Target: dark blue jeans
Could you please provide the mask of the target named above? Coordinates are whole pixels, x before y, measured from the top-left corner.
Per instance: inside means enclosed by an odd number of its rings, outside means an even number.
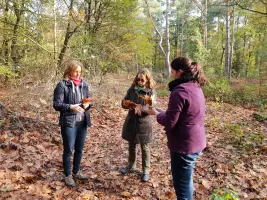
[[[174,188],[176,193],[177,199],[178,200],[192,200],[193,198],[193,189],[194,191],[193,184],[193,172],[197,156],[198,157],[200,153],[200,152],[197,153],[184,155],[173,152],[171,152],[171,168],[173,179]]]
[[[71,173],[71,158],[73,150],[75,151],[74,153],[73,164],[73,168],[72,172],[76,174],[79,170],[82,157],[82,154],[84,146],[87,131],[87,127],[85,122],[84,121],[82,122],[77,122],[75,126],[76,127],[61,127],[61,134],[62,136],[64,149],[63,154],[63,162],[64,172],[65,176],[69,176]]]

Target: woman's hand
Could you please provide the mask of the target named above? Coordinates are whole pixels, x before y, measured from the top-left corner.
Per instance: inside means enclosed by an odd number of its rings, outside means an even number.
[[[85,110],[79,106],[81,105],[79,104],[71,104],[70,107],[70,109],[76,112],[83,113]]]
[[[85,110],[86,109],[89,107],[90,103],[89,102],[87,103],[83,103],[82,106]]]
[[[160,113],[154,108],[149,108],[151,109],[148,109],[147,113],[150,115],[156,115]]]
[[[159,112],[166,112],[166,111],[160,108],[154,108]]]
[[[145,106],[143,106],[142,111],[146,112],[148,115],[155,115],[159,114],[159,113],[156,108]]]
[[[142,109],[141,105],[138,104],[134,109],[136,115],[137,113],[140,117],[142,114]]]

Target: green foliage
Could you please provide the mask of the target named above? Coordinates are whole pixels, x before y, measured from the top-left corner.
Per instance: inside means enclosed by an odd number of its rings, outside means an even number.
[[[258,84],[256,83],[241,83],[238,87],[234,87],[232,88],[233,92],[233,94],[231,102],[232,103],[240,104],[246,106],[255,106],[264,109],[264,108],[267,103],[267,97],[265,96],[260,96],[260,88]]]
[[[165,89],[160,89],[158,90],[157,91],[157,96],[169,96],[170,92],[169,90]]]
[[[18,74],[11,71],[13,70],[9,69],[11,68],[7,66],[0,66],[0,77],[3,76],[3,77],[7,77],[9,80],[9,78],[13,78],[18,76]]]
[[[267,104],[267,100],[266,96],[261,96],[259,95],[260,91],[259,85],[256,83],[250,83],[239,81],[232,83],[229,82],[229,80],[223,77],[218,77],[220,78],[211,78],[205,86],[203,87],[203,91],[207,99],[213,100],[217,102],[226,102],[234,104],[237,104],[248,107],[257,107],[263,109],[264,109]]]
[[[255,86],[255,84],[244,84],[234,89],[233,97],[235,100],[235,102],[239,104],[246,103],[246,104],[253,103],[255,104],[258,101],[259,97],[259,92]]]
[[[254,112],[256,113],[252,113],[254,114],[252,115],[257,121],[262,122],[266,121],[267,123],[267,113],[262,113],[264,112],[261,113],[257,112],[259,113]]]
[[[119,68],[118,69],[118,64],[116,63],[105,61],[107,62],[103,61],[101,62],[100,62],[99,66],[101,70],[103,73],[104,74],[105,74],[109,72],[118,72]]]
[[[212,194],[210,197],[212,200],[239,200],[239,198],[236,192],[235,191],[224,188],[220,189],[216,189]]]
[[[231,142],[232,143],[242,149],[243,148],[249,151],[251,149],[257,147],[263,146],[264,144],[264,135],[262,132],[258,132],[246,129],[246,128],[245,124],[239,123],[240,124],[230,123],[226,125],[225,124],[224,131],[228,133],[228,135],[227,135]]]
[[[188,23],[188,27],[185,32],[186,39],[185,37],[184,51],[185,55],[193,60],[198,62],[205,66],[206,63],[206,59],[208,56],[208,52],[203,45],[202,38],[202,31],[200,26],[199,25],[199,18],[191,18]]]
[[[232,90],[229,83],[228,79],[222,77],[220,78],[214,79],[209,81],[203,88],[204,93],[206,97],[216,101],[219,102],[229,101],[231,99],[232,95]]]

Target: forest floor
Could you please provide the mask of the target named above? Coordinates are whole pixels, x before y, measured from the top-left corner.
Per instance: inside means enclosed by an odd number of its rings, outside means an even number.
[[[59,128],[57,124],[58,114],[52,109],[52,99],[55,83],[40,84],[29,82],[18,87],[6,88],[0,88],[0,137],[0,199],[78,199],[131,199],[135,200],[142,199],[175,199],[175,195],[171,180],[169,152],[167,146],[167,140],[162,127],[154,121],[154,139],[151,145],[151,173],[149,182],[142,184],[139,172],[124,176],[119,173],[120,168],[126,165],[127,159],[127,143],[121,137],[122,126],[127,112],[119,106],[131,81],[118,78],[117,76],[107,75],[103,84],[90,83],[92,92],[96,98],[96,106],[91,110],[93,126],[88,131],[82,162],[82,168],[89,176],[89,181],[78,181],[75,188],[65,188],[61,161],[62,157],[62,143]],[[207,146],[197,160],[194,177],[195,194],[193,199],[209,199],[211,195],[225,196],[235,193],[241,199],[267,199],[267,127],[266,122],[258,122],[252,117],[254,110],[228,104],[208,101],[206,105],[206,123]],[[162,108],[167,108],[168,96],[157,98],[158,105]],[[141,168],[140,148],[138,154],[138,168]]]

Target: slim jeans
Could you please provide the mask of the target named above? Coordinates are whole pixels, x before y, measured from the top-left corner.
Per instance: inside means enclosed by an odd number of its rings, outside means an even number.
[[[142,157],[142,169],[144,174],[149,174],[150,170],[150,148],[149,143],[145,143],[147,144],[139,144],[141,145]],[[129,143],[129,151],[128,164],[128,168],[131,169],[135,169],[136,167],[136,163],[137,151],[136,146],[137,148],[137,144],[133,143]]]
[[[83,120],[82,122],[76,122],[76,123],[75,127],[61,127],[61,134],[62,136],[64,149],[62,159],[63,157],[63,163],[64,173],[66,177],[70,175],[71,173],[71,158],[73,150],[74,150],[73,166],[73,168],[72,172],[75,174],[79,171],[80,167],[85,140],[87,132],[87,128],[86,124]]]
[[[193,172],[197,156],[198,157],[200,153],[201,152],[186,155],[180,154],[174,152],[170,152],[171,156],[171,168],[175,193],[176,191],[177,200],[192,200],[194,188],[193,187]]]

